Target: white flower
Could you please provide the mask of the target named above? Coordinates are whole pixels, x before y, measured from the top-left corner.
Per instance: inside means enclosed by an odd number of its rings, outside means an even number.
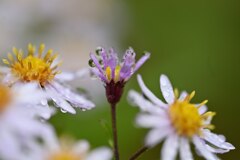
[[[9,66],[9,68],[1,68],[2,73],[3,71],[4,77],[3,82],[9,85],[14,85],[19,82],[23,84],[25,83],[34,82],[38,84],[40,90],[45,91],[45,94],[49,96],[53,101],[56,105],[58,107],[64,112],[69,112],[75,115],[76,111],[73,107],[76,107],[85,110],[92,109],[95,105],[91,101],[87,100],[84,96],[71,91],[69,87],[65,87],[67,85],[62,83],[65,81],[73,80],[76,75],[72,73],[66,73],[68,72],[62,73],[56,69],[61,63],[56,60],[58,54],[53,54],[53,50],[48,50],[46,54],[43,57],[43,52],[45,47],[44,44],[41,44],[38,50],[38,54],[35,54],[35,46],[28,44],[28,53],[24,58],[23,51],[13,48],[13,52],[16,57],[15,59],[12,54],[8,54],[8,59],[3,59],[3,62]],[[41,103],[48,108],[48,104],[46,99],[42,99]]]
[[[48,146],[44,148],[40,148],[34,152],[34,157],[33,155],[32,159],[37,160],[63,160],[111,160],[112,156],[112,150],[106,147],[100,147],[93,150],[90,150],[90,146],[88,142],[85,140],[80,140],[76,142],[71,141],[73,140],[67,139],[60,139],[60,141],[56,143],[55,144],[55,145]]]
[[[129,92],[129,99],[131,103],[140,107],[142,111],[137,117],[136,121],[139,126],[146,128],[151,128],[145,140],[145,142],[148,147],[152,147],[160,143],[164,139],[166,139],[163,145],[161,156],[162,160],[174,160],[179,150],[181,160],[192,160],[193,158],[190,148],[190,141],[194,144],[198,154],[208,160],[217,160],[219,159],[214,153],[224,153],[236,148],[232,144],[228,143],[223,135],[218,135],[213,133],[208,129],[213,129],[214,125],[211,125],[211,120],[215,113],[213,112],[207,112],[206,100],[199,104],[193,104],[189,102],[194,96],[195,92],[193,92],[189,95],[185,92],[182,93],[178,99],[178,90],[174,90],[167,76],[163,75],[160,76],[160,86],[163,96],[167,103],[166,104],[156,97],[145,85],[140,75],[138,75],[138,82],[143,93],[148,99],[145,98],[141,95],[133,90]]]
[[[26,85],[18,85],[11,88],[0,84],[0,159],[13,160],[32,160],[28,158],[31,152],[40,146],[39,140],[41,140],[43,144],[49,145],[54,143],[54,138],[55,136],[52,127],[38,120],[40,114],[33,107],[38,104],[41,99],[45,97],[45,95],[37,89],[37,85],[30,83]],[[45,112],[44,107],[41,111]]]

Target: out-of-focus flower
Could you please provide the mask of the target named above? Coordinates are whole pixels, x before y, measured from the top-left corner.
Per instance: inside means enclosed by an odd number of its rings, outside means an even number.
[[[53,50],[48,50],[44,56],[43,54],[45,46],[41,44],[38,50],[38,54],[35,54],[35,46],[28,44],[28,55],[26,56],[23,55],[23,51],[13,48],[13,52],[16,57],[15,59],[12,54],[8,54],[8,59],[3,59],[3,62],[9,66],[7,70],[5,70],[5,76],[3,81],[9,85],[15,84],[19,82],[24,83],[34,82],[38,84],[39,88],[45,92],[53,101],[57,107],[60,107],[63,112],[69,112],[75,115],[76,111],[72,107],[77,107],[83,110],[91,109],[95,106],[92,102],[88,100],[82,95],[72,92],[69,88],[64,86],[61,82],[74,78],[74,74],[70,73],[62,73],[59,71],[57,69],[60,64],[56,59],[58,55],[57,54],[53,54]],[[42,99],[42,105],[48,106],[47,99]]]
[[[55,135],[52,127],[39,120],[39,113],[33,106],[40,104],[41,99],[45,97],[45,94],[38,90],[37,84],[30,83],[25,85],[16,85],[10,88],[1,84],[0,87],[0,159],[13,160],[30,160],[31,152],[42,145],[50,145],[55,143]],[[41,112],[45,112],[46,108],[41,108]]]
[[[49,146],[51,147],[39,148],[40,149],[35,151],[35,153],[34,157],[31,157],[35,160],[111,160],[112,156],[112,150],[106,147],[101,147],[91,150],[90,151],[90,146],[88,142],[85,140],[80,140],[76,142],[73,141],[69,139],[59,139],[61,140],[54,145]]]
[[[151,54],[147,53],[136,63],[135,62],[135,58],[136,54],[132,48],[129,48],[125,53],[123,57],[123,59],[120,63],[117,54],[113,49],[110,49],[108,53],[104,48],[99,47],[96,51],[96,55],[92,53],[90,53],[90,58],[91,58],[89,62],[93,73],[102,80],[106,89],[106,95],[108,100],[110,104],[115,104],[120,100],[123,90],[125,84],[128,80],[143,64],[148,58],[149,60],[150,55]]]
[[[164,138],[166,139],[163,145],[162,154],[162,160],[174,160],[176,156],[179,149],[180,155],[181,160],[192,160],[193,158],[190,148],[190,142],[193,142],[196,148],[198,154],[202,156],[208,160],[216,160],[220,159],[214,153],[224,153],[236,148],[232,144],[228,143],[223,135],[218,135],[213,133],[208,129],[213,129],[213,125],[211,125],[211,120],[215,113],[213,112],[207,112],[206,100],[199,104],[193,104],[189,101],[194,97],[195,91],[188,95],[185,91],[178,98],[178,90],[173,91],[172,85],[166,75],[161,75],[160,80],[160,84],[162,93],[167,103],[167,104],[164,103],[153,94],[145,85],[140,75],[138,75],[138,82],[144,94],[148,99],[146,99],[141,95],[134,91],[129,91],[129,100],[134,104],[140,107],[143,112],[137,116],[137,124],[142,127],[149,128],[153,128],[148,134],[145,142],[147,146],[152,147],[157,144],[161,142]]]

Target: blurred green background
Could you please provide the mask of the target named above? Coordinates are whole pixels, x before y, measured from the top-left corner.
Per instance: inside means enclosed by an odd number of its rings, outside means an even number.
[[[193,101],[198,102],[207,99],[209,100],[208,104],[209,110],[216,111],[217,115],[214,118],[213,122],[216,126],[215,133],[220,133],[226,136],[228,141],[235,145],[236,150],[230,152],[219,156],[223,159],[230,160],[235,160],[239,158],[240,134],[240,106],[238,101],[240,88],[240,4],[240,0],[212,0],[192,1],[188,0],[176,1],[172,0],[166,1],[160,0],[140,1],[135,0],[129,1],[105,0],[95,1],[98,5],[97,9],[101,11],[109,10],[102,16],[97,16],[91,21],[98,21],[102,23],[93,23],[95,30],[99,31],[103,28],[107,28],[102,34],[104,39],[101,43],[101,37],[91,33],[80,25],[78,29],[90,34],[92,39],[83,42],[90,46],[85,50],[80,49],[72,53],[87,51],[83,56],[87,57],[90,50],[93,51],[97,45],[102,45],[108,47],[112,46],[122,53],[127,47],[132,46],[137,53],[138,59],[145,50],[152,52],[151,57],[138,72],[142,75],[145,82],[150,89],[159,97],[161,97],[159,86],[159,76],[163,73],[168,75],[174,86],[181,90],[196,91],[196,95]],[[93,110],[84,112],[79,111],[77,115],[64,114],[60,112],[50,120],[55,127],[59,135],[66,134],[71,135],[77,139],[84,138],[88,139],[94,147],[108,144],[109,135],[101,124],[102,120],[110,126],[110,110],[103,95],[100,100],[96,101],[98,106]],[[139,110],[129,105],[126,100],[126,96],[129,89],[133,89],[140,91],[136,79],[135,74],[126,85],[125,92],[118,107],[118,120],[119,142],[121,159],[125,160],[143,144],[145,136],[148,130],[135,127],[134,121],[135,117]],[[36,30],[30,30],[30,36],[26,35],[21,42],[17,42],[23,49],[29,41],[38,43],[43,41],[57,48],[60,53],[63,46],[58,47],[53,41],[53,38],[48,39],[45,37],[57,35],[54,30],[49,30],[49,23],[41,23]],[[160,154],[161,144],[144,154],[139,160],[155,160],[160,159]],[[70,39],[61,40],[67,44],[76,43],[76,49],[83,47],[83,43],[76,38]],[[68,67],[69,61],[64,61],[66,67],[75,69],[81,63],[87,64],[87,58],[81,58],[74,67]],[[44,22],[47,20],[53,23],[46,14],[40,18]],[[79,6],[84,7],[89,7],[86,1],[80,1]],[[67,26],[64,34],[74,32],[71,27]],[[90,16],[95,10],[91,8],[87,8]],[[11,44],[1,51],[9,50]],[[63,15],[68,13],[68,10],[64,10]],[[65,58],[70,56],[65,52]],[[101,84],[96,82],[99,87],[102,88]],[[112,9],[114,5],[118,9]],[[67,23],[71,26],[71,21]],[[107,38],[103,35],[108,34]],[[9,13],[14,10],[8,10]],[[75,36],[81,37],[81,34]],[[196,159],[202,159],[196,156]],[[67,2],[71,4],[71,0]],[[109,24],[105,26],[106,22]]]

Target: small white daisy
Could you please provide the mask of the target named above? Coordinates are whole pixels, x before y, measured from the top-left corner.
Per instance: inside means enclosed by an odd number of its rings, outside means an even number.
[[[199,104],[193,104],[189,101],[194,97],[195,91],[188,95],[185,91],[178,98],[178,91],[174,90],[167,76],[163,75],[160,76],[160,86],[163,96],[167,103],[166,104],[156,97],[145,85],[140,75],[138,75],[138,82],[143,93],[148,99],[133,90],[129,92],[129,99],[131,103],[140,107],[142,111],[137,117],[136,121],[139,126],[146,128],[151,128],[151,130],[146,137],[145,142],[148,147],[152,147],[160,143],[164,139],[166,139],[163,145],[161,156],[161,160],[174,160],[176,157],[179,150],[181,160],[192,160],[193,158],[190,147],[190,141],[194,144],[198,154],[208,160],[216,160],[220,159],[214,153],[224,153],[236,148],[232,144],[228,143],[223,135],[218,135],[213,133],[208,129],[213,129],[214,125],[211,125],[211,120],[215,113],[213,112],[207,112],[206,100]]]
[[[62,138],[64,139],[60,139],[60,141],[54,145],[43,148],[39,149],[41,150],[36,151],[32,158],[32,159],[37,160],[111,160],[112,156],[112,150],[106,147],[101,147],[91,150],[90,151],[90,146],[88,142],[85,140],[80,140],[76,142],[75,142],[70,139]]]
[[[23,83],[35,82],[39,84],[39,89],[44,90],[46,94],[50,96],[50,97],[56,105],[58,107],[64,112],[68,112],[73,114],[77,113],[73,107],[79,108],[83,110],[87,110],[91,109],[96,106],[90,101],[85,98],[85,96],[76,93],[70,90],[71,89],[62,83],[65,81],[71,80],[77,75],[69,73],[62,73],[59,71],[57,69],[61,63],[59,63],[56,59],[58,55],[57,54],[53,54],[53,50],[48,50],[46,54],[43,56],[45,45],[41,44],[38,50],[38,54],[35,54],[35,46],[29,43],[28,48],[28,53],[25,57],[22,50],[19,50],[13,47],[13,53],[16,58],[14,58],[12,54],[8,53],[8,59],[3,59],[4,63],[10,67],[6,68],[1,68],[2,73],[3,71],[4,77],[3,82],[9,85],[12,85],[20,82]],[[48,104],[46,100],[42,100],[42,105],[48,107]]]
[[[42,92],[38,90],[36,84],[28,83],[30,84],[17,86],[10,88],[1,84],[0,85],[0,159],[13,160],[29,160],[29,153],[40,145],[39,140],[41,140],[43,144],[49,145],[54,143],[54,138],[55,136],[52,127],[38,120],[39,114],[33,106],[37,105],[40,101],[40,100],[46,96]],[[42,112],[46,112],[44,108],[42,108]]]

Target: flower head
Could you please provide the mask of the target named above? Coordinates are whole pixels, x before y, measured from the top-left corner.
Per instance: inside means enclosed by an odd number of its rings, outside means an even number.
[[[75,114],[76,112],[72,107],[77,107],[83,110],[91,109],[95,106],[92,102],[86,99],[84,95],[78,94],[74,92],[63,83],[66,80],[72,79],[75,77],[75,73],[65,72],[60,72],[57,67],[61,64],[57,60],[58,54],[53,54],[53,50],[49,49],[45,55],[43,53],[45,48],[45,44],[41,44],[36,54],[36,47],[29,43],[28,48],[28,52],[25,57],[23,51],[13,48],[13,53],[16,57],[9,53],[8,55],[8,59],[3,59],[3,62],[8,65],[8,68],[4,70],[3,74],[4,74],[3,82],[9,85],[14,85],[20,83],[23,85],[29,83],[34,83],[38,84],[40,90],[45,91],[45,94],[51,98],[57,107],[60,107],[63,112],[69,112]],[[43,99],[41,102],[44,107],[49,108],[47,99]],[[46,116],[43,118],[48,118],[51,116]],[[52,110],[49,109],[49,115]]]
[[[180,152],[180,158],[183,160],[189,160],[193,159],[190,149],[190,145],[189,143],[191,140],[194,144],[198,153],[206,159],[211,160],[216,160],[219,158],[213,153],[224,153],[234,149],[234,146],[229,143],[225,140],[224,136],[215,134],[209,131],[215,127],[211,123],[212,118],[216,113],[208,111],[206,106],[207,100],[204,101],[198,104],[194,104],[189,101],[195,96],[195,92],[188,94],[184,91],[179,98],[177,89],[174,91],[172,86],[169,80],[166,75],[161,75],[160,79],[160,83],[161,89],[163,96],[167,103],[167,105],[159,99],[147,88],[142,79],[140,75],[138,77],[138,81],[143,93],[148,99],[146,99],[141,95],[134,91],[130,91],[129,94],[130,101],[135,105],[137,105],[141,108],[142,112],[137,118],[137,124],[142,127],[152,128],[146,138],[146,145],[151,147],[161,142],[165,137],[166,140],[163,146],[162,153],[162,160],[171,160],[175,159],[178,149]]]
[[[107,98],[110,103],[116,103],[120,100],[123,90],[123,88],[125,84],[128,80],[143,64],[148,58],[149,60],[150,55],[151,54],[147,53],[137,62],[135,62],[135,58],[136,54],[132,48],[129,48],[125,53],[123,57],[122,61],[119,61],[117,54],[113,49],[111,49],[107,52],[104,48],[99,47],[96,51],[96,55],[92,53],[90,53],[90,59],[89,63],[92,68],[92,72],[103,81],[104,85],[105,85]]]
[[[57,54],[53,54],[53,50],[51,50],[51,49],[47,51],[46,55],[42,55],[45,48],[45,44],[41,44],[38,50],[38,54],[36,56],[35,53],[36,47],[29,43],[28,48],[28,53],[26,57],[24,57],[24,54],[22,50],[18,50],[18,49],[14,47],[13,50],[13,54],[14,54],[16,58],[14,60],[14,56],[10,53],[8,55],[8,59],[3,59],[3,62],[8,65],[11,69],[11,72],[20,80],[26,82],[30,82],[37,81],[40,85],[44,86],[47,83],[51,82],[54,78],[56,74],[60,73],[61,72],[56,70],[60,63],[53,65],[54,60],[56,59],[58,55]]]
[[[34,148],[41,144],[38,143],[40,139],[44,144],[52,143],[54,135],[52,127],[44,123],[39,121],[40,114],[33,108],[46,96],[42,92],[38,90],[36,84],[31,83],[23,86],[16,85],[16,86],[10,88],[2,84],[0,86],[0,131],[1,129],[0,136],[0,159],[23,160],[28,160],[29,154]],[[45,112],[45,108],[41,109]],[[34,146],[31,144],[35,144]]]
[[[33,150],[34,155],[33,155],[32,159],[37,160],[87,160],[110,160],[112,157],[112,150],[106,147],[101,147],[91,150],[88,141],[84,140],[80,140],[76,142],[71,139],[67,138],[62,138],[53,145],[49,146],[42,146],[41,148],[37,148],[34,152]]]

